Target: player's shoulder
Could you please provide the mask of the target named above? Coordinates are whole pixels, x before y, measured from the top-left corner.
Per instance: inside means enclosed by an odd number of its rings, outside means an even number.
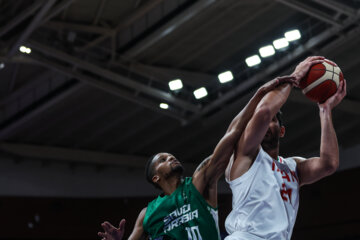
[[[303,157],[297,156],[293,156],[289,158],[296,160],[294,161],[297,163],[299,163],[307,160],[308,159]]]
[[[144,207],[140,212],[140,214],[145,214],[147,210],[147,207]]]

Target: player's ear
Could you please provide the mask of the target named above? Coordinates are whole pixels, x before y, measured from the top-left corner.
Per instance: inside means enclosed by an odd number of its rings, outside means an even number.
[[[152,177],[152,181],[155,183],[157,183],[160,179],[161,178],[157,175],[155,175]]]
[[[281,138],[285,136],[285,128],[286,127],[282,126],[280,128],[280,136]]]

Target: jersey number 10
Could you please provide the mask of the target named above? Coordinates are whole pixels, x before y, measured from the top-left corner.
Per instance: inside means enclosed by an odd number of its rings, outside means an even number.
[[[186,228],[188,235],[188,240],[202,240],[202,239],[198,226],[193,226],[195,227],[186,227]]]

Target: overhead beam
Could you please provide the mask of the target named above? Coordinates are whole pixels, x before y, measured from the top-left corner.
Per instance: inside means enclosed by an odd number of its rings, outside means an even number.
[[[354,17],[356,14],[356,10],[352,8],[338,2],[331,0],[313,0],[316,2],[333,10],[337,12],[339,12],[351,17]]]
[[[136,44],[129,50],[124,52],[123,57],[126,59],[133,59],[141,53],[165,37],[173,32],[178,28],[184,24],[188,22],[194,17],[202,11],[217,1],[215,0],[199,0],[190,7],[178,15],[161,27],[148,36],[146,37]]]
[[[335,26],[340,27],[341,25],[341,23],[335,20],[330,16],[319,10],[313,8],[305,4],[298,1],[290,0],[276,0],[279,2],[292,8],[304,13],[308,15]]]
[[[68,139],[72,139],[72,135],[73,136],[80,132],[84,133],[84,129],[88,129],[86,128],[89,127],[89,124],[101,122],[104,120],[107,115],[121,108],[118,102],[116,102],[111,104],[107,104],[99,109],[93,112],[90,116],[85,119],[72,123],[71,128],[68,128],[60,133],[53,137],[51,141],[47,142],[51,145],[56,145]],[[50,125],[52,126],[56,126],[56,124],[61,123],[64,118],[65,117],[61,116],[56,119],[52,121]],[[90,139],[90,131],[85,131],[87,133],[82,135],[83,139],[81,143]],[[78,142],[71,146],[75,147],[73,148],[78,148],[80,143]],[[108,119],[106,122],[105,127],[109,125],[112,119]],[[98,125],[91,133],[98,131],[100,127]],[[40,133],[46,131],[47,128],[40,129]],[[73,108],[74,109],[79,110],[75,107],[71,107],[71,112]],[[38,132],[37,130],[36,135],[39,135]],[[125,114],[128,115],[128,112]]]
[[[34,90],[38,85],[43,84],[43,82],[45,79],[49,79],[51,77],[51,73],[50,71],[46,71],[46,72],[40,74],[33,78],[32,81],[30,81],[25,84],[20,88],[17,89],[9,95],[5,97],[0,100],[0,108],[14,101],[20,97],[25,95]]]
[[[104,7],[107,1],[108,0],[101,0],[100,4],[96,13],[96,15],[93,21],[93,25],[97,25],[100,18],[103,12]]]
[[[49,11],[51,7],[55,4],[56,0],[48,0],[38,13],[32,20],[31,22],[25,30],[25,31],[22,32],[20,36],[10,50],[9,49],[8,56],[10,57],[14,55],[18,50],[19,46],[23,44],[35,29],[36,29],[43,18],[44,15]]]
[[[99,44],[123,29],[124,29],[132,24],[138,19],[148,12],[148,11],[156,6],[166,0],[151,0],[153,1],[149,1],[144,5],[140,8],[135,11],[135,13],[128,18],[121,22],[113,29],[111,33],[108,33],[99,37],[80,48],[77,50],[81,51],[85,51],[94,46],[98,44]]]
[[[187,102],[181,99],[177,98],[169,93],[158,89],[153,88],[149,86],[135,81],[126,77],[113,72],[77,58],[53,48],[34,42],[30,42],[30,46],[48,56],[51,56],[63,61],[70,63],[75,66],[79,68],[93,73],[99,76],[103,77],[116,84],[128,87],[136,91],[144,93],[157,98],[184,109],[193,112],[197,112],[199,111],[198,107],[189,102]]]
[[[17,14],[15,18],[10,20],[5,26],[0,29],[0,38],[22,22],[23,21],[34,13],[37,9],[41,7],[44,3],[42,0],[38,0],[32,5],[28,8]]]
[[[27,158],[35,159],[40,160],[49,160],[73,163],[93,164],[100,165],[104,165],[119,166],[139,168],[144,168],[148,157],[138,156],[109,153],[93,151],[74,149],[56,147],[44,146],[32,145],[28,144],[12,143],[2,142],[0,145],[0,150],[8,153],[13,154]]]
[[[152,56],[151,59],[146,60],[148,64],[152,64],[159,61],[161,59],[165,56],[169,55],[169,53],[174,53],[178,47],[183,45],[184,44],[190,40],[188,39],[193,39],[200,29],[211,27],[222,19],[232,11],[240,5],[245,3],[242,1],[237,1],[236,3],[232,3],[231,6],[224,9],[211,17],[201,24],[197,24],[199,25],[192,27],[192,31],[188,32],[179,38],[164,49],[163,48],[161,52],[157,52],[156,56]],[[229,4],[227,3],[223,1],[223,4]]]
[[[47,59],[39,59],[38,57],[30,56],[44,66],[53,70],[61,73],[66,76],[77,79],[86,83],[92,86],[110,93],[117,96],[145,107],[160,113],[176,119],[182,122],[186,121],[178,113],[169,109],[166,112],[159,108],[159,106],[139,97],[137,97],[131,93],[120,88],[112,83],[106,82],[103,80],[88,76],[85,75],[71,68],[60,65]]]
[[[246,18],[242,21],[234,26],[222,30],[221,34],[218,34],[215,38],[215,36],[210,40],[212,41],[206,41],[194,51],[191,52],[188,56],[178,63],[175,65],[179,68],[180,68],[189,63],[198,57],[202,54],[207,52],[211,47],[215,46],[222,40],[229,38],[229,36],[235,32],[238,32],[240,29],[249,24],[260,16],[267,12],[271,8],[273,7],[274,3],[275,2],[271,2],[267,5],[263,5],[261,9],[250,15],[252,16]],[[241,1],[237,2],[241,4]]]
[[[63,0],[58,4],[57,4],[53,10],[42,20],[42,24],[43,24],[47,22],[52,18],[59,14],[59,13],[65,9],[66,9],[75,1],[73,0]]]
[[[82,32],[86,32],[98,34],[107,34],[111,32],[111,30],[107,28],[94,26],[81,24],[69,23],[58,21],[51,21],[46,23],[42,26],[44,27],[56,30],[62,30],[64,29],[74,31]]]
[[[156,79],[166,84],[170,81],[179,78],[187,85],[198,88],[199,87],[212,85],[213,83],[217,81],[217,76],[208,74],[206,73],[189,71],[180,69],[155,66],[138,63],[134,63],[129,66],[131,70],[144,76],[151,76]]]
[[[35,109],[28,112],[22,116],[16,119],[2,128],[1,130],[0,128],[0,140],[4,140],[16,130],[17,130],[22,126],[27,123],[36,116],[46,111],[51,108],[55,105],[60,102],[64,99],[78,91],[82,86],[80,83],[76,83],[69,87],[67,89],[60,93],[56,95],[52,98],[43,103]]]

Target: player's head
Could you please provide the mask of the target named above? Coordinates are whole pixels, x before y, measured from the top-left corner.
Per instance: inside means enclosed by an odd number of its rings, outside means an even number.
[[[280,110],[273,118],[269,124],[269,127],[265,135],[261,144],[264,148],[274,148],[278,147],[280,138],[284,137],[285,133],[285,127],[283,124],[282,113]]]
[[[181,176],[184,170],[182,165],[181,164],[172,154],[166,153],[157,153],[149,158],[145,168],[145,172],[147,181],[154,185],[155,187],[160,188],[160,183],[165,181],[169,178],[175,176]]]

